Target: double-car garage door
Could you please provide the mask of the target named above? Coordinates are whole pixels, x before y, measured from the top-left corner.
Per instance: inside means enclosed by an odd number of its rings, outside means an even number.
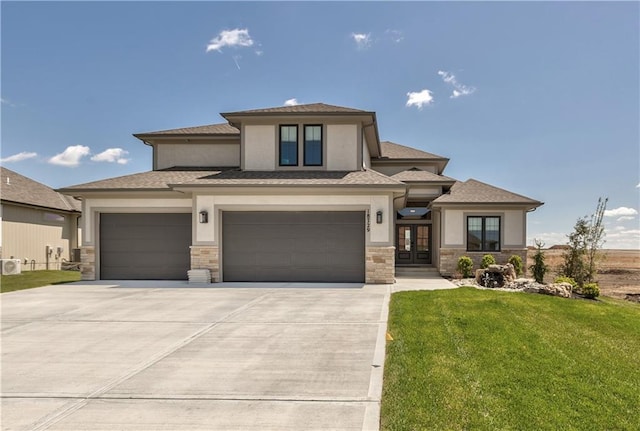
[[[359,282],[363,282],[365,273],[364,240],[364,212],[223,212],[223,281]]]
[[[365,277],[364,212],[290,212],[224,212],[222,219],[222,260],[224,281],[249,281],[332,282],[363,282]],[[190,246],[192,241],[191,214],[113,214],[103,213],[100,222],[100,279],[186,279],[190,264]]]

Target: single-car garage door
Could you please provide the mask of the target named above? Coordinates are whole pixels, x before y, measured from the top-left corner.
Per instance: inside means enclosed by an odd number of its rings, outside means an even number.
[[[190,268],[191,224],[191,213],[168,213],[135,214],[105,213],[100,215],[100,278],[108,280],[120,279],[157,280],[180,280],[187,279],[187,272]]]
[[[365,274],[365,255],[364,212],[223,212],[223,281],[283,281],[316,282],[364,282]]]

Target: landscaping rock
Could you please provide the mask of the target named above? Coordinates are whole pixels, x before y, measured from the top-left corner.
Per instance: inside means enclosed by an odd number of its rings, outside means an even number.
[[[534,282],[524,286],[523,289],[524,292],[533,293],[537,293],[560,297],[569,298],[572,296],[572,287],[570,283],[554,283],[546,285]]]
[[[494,264],[490,265],[485,269],[480,269],[476,270],[476,282],[480,285],[485,287],[498,288],[504,287],[515,280],[516,276],[515,270],[512,264],[509,263],[505,265],[500,265]]]

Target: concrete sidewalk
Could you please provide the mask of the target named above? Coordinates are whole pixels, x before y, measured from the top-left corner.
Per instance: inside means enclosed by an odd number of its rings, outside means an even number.
[[[203,289],[190,285],[170,286],[145,282],[122,287],[99,283],[54,286],[2,294],[2,430],[10,430],[284,430],[378,430],[386,326],[390,286],[221,286]]]

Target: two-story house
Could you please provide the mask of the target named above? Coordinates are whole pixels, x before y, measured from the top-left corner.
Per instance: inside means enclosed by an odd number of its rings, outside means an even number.
[[[526,214],[543,203],[473,180],[461,182],[442,175],[449,159],[379,139],[376,113],[320,103],[223,113],[226,123],[145,133],[133,135],[153,149],[153,171],[63,188],[61,192],[80,198],[83,204],[83,279],[186,279],[188,269],[210,269],[214,281],[277,281],[393,283],[396,265],[434,266],[444,275],[454,274],[458,256],[467,255],[479,260],[483,254],[494,253],[500,262],[515,254],[526,257]]]

